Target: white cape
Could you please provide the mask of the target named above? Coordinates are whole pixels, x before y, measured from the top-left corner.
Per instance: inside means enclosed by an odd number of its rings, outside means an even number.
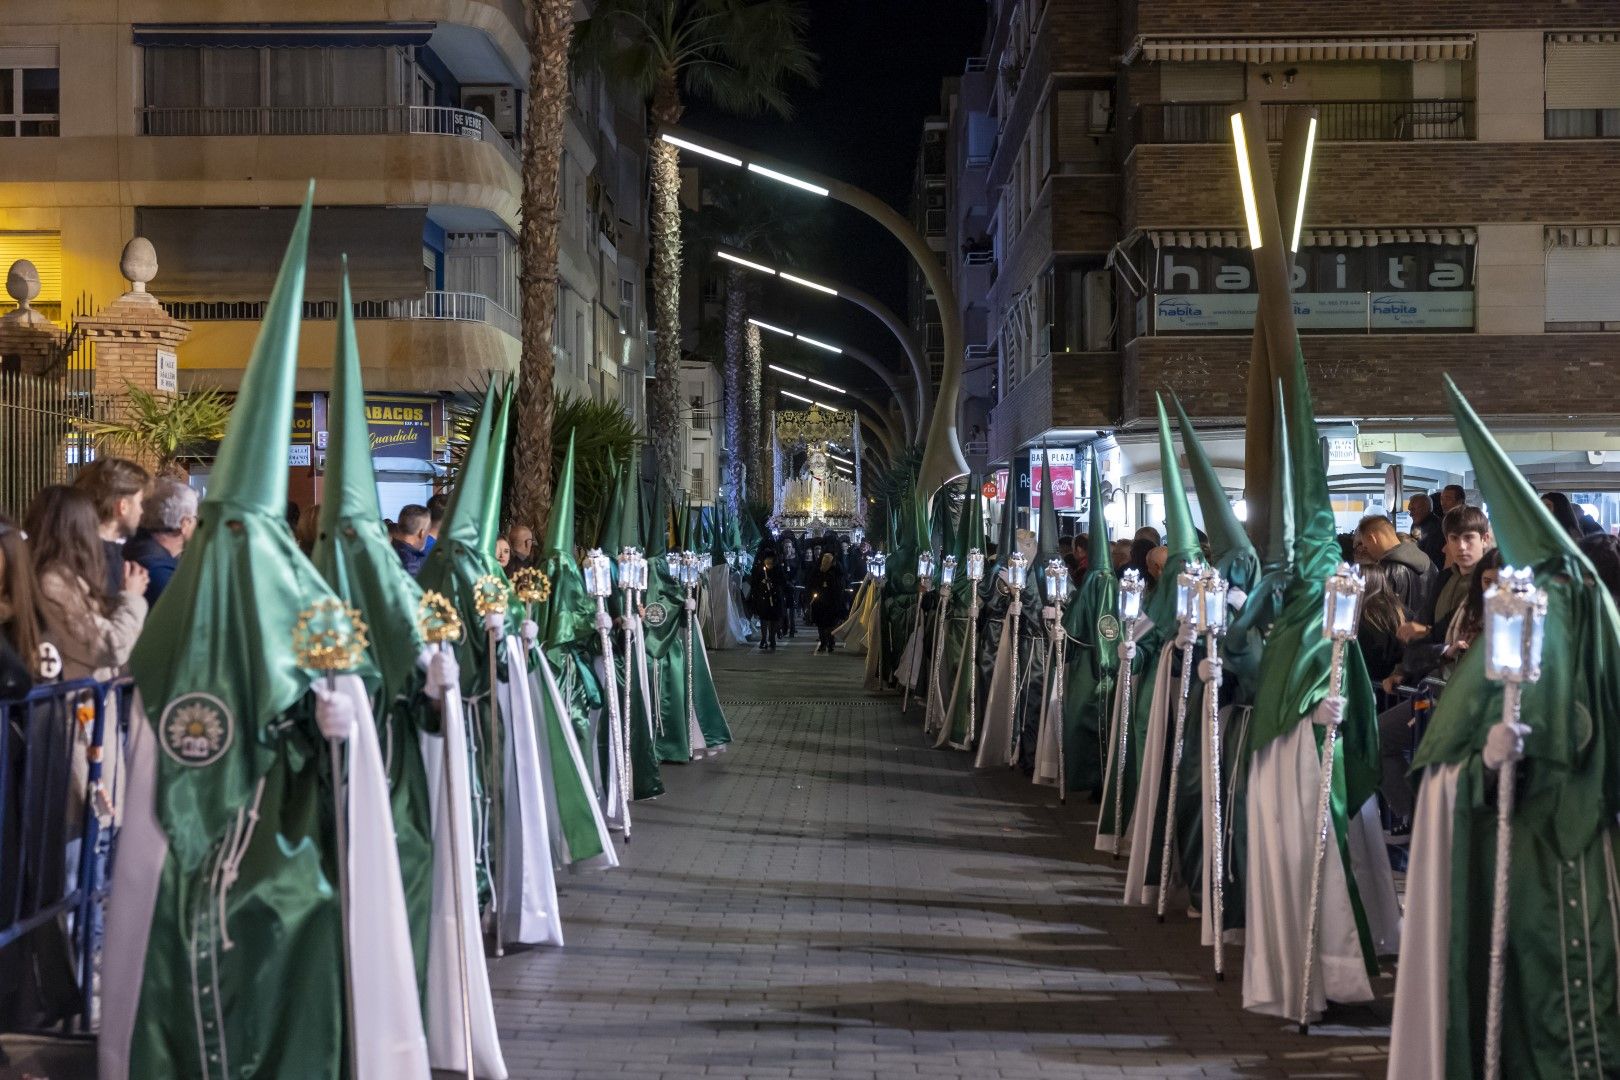
[[[498,686],[504,742],[504,783],[503,846],[497,861],[497,931],[501,941],[535,945],[563,945],[563,937],[551,849],[550,831],[533,703],[525,677],[514,692],[511,684],[502,680]],[[506,636],[506,656],[521,657],[523,648],[517,636]]]
[[[1244,955],[1243,1000],[1246,1009],[1298,1021],[1320,781],[1320,760],[1312,723],[1304,718],[1287,734],[1275,739],[1252,755],[1247,789],[1246,946]],[[1328,1000],[1359,1003],[1373,998],[1349,894],[1345,866],[1331,835],[1322,873],[1318,943],[1308,1011],[1312,1020],[1320,1015]],[[1399,922],[1392,873],[1384,849],[1374,799],[1350,815],[1350,865],[1378,953],[1398,948]]]
[[[1049,639],[1043,664],[1043,695],[1034,764],[1033,783],[1058,787],[1065,764],[1062,755],[1064,712],[1064,689],[1059,674],[1066,662],[1065,651]]]
[[[1446,1074],[1446,1040],[1449,1006],[1449,969],[1455,805],[1461,764],[1430,767],[1424,773],[1413,817],[1406,894],[1406,915],[1397,974],[1394,1014],[1388,1076],[1414,1080],[1443,1080]]]
[[[918,614],[913,623],[913,627],[895,670],[895,678],[901,685],[914,691],[918,688],[927,658],[925,644],[925,626],[922,613],[918,609]]]
[[[461,974],[460,948],[465,948],[474,1071],[478,1077],[502,1080],[508,1075],[499,1042],[478,911],[471,809],[471,789],[465,721],[459,688],[450,688],[445,695],[442,710],[444,736],[422,735],[433,826],[433,885],[427,973],[426,1025],[430,1061],[434,1068],[465,1074],[460,986]],[[445,801],[444,762],[449,763],[451,789],[457,796],[452,804]],[[461,919],[458,925],[456,894],[458,883],[461,891]],[[458,863],[451,861],[452,831]]]
[[[700,617],[705,630],[705,636],[719,648],[731,648],[744,644],[752,632],[748,618],[743,612],[737,592],[732,586],[730,567],[723,563],[709,567],[705,572],[706,587],[700,593]]]
[[[1010,750],[1013,738],[1013,714],[1020,691],[1018,676],[1013,667],[1013,643],[1016,639],[1015,620],[1010,607],[1002,623],[992,676],[980,728],[980,740],[974,763],[976,768],[1006,767],[1014,763]]]
[[[1110,712],[1109,738],[1105,750],[1103,797],[1106,805],[1099,809],[1098,820],[1094,849],[1100,852],[1123,853],[1123,845],[1129,841],[1130,834],[1122,830],[1118,834],[1103,831],[1105,815],[1111,815],[1116,801],[1114,790],[1119,762],[1119,747],[1122,722],[1128,724],[1131,717],[1121,713],[1125,695],[1125,680],[1122,672],[1117,674]],[[1138,619],[1134,625],[1133,638],[1138,641],[1148,633],[1153,624],[1151,619],[1144,616]],[[1135,696],[1140,692],[1133,670],[1131,682],[1132,707],[1133,712]],[[1131,805],[1120,802],[1122,814],[1130,812]]]
[[[592,800],[593,821],[603,852],[586,859],[572,858],[561,818],[553,779],[560,764],[551,760],[550,740],[537,728],[535,740],[543,767],[544,786],[553,867],[616,867],[618,863],[599,800]],[[570,717],[570,710],[542,649],[534,649],[529,656],[538,659],[528,679],[531,693],[545,695],[551,706],[549,710],[532,709],[537,723],[555,723],[570,759],[560,767],[573,769],[588,784],[592,782],[592,773],[587,764]],[[602,674],[599,662],[596,667],[599,680]]]
[[[417,994],[413,957],[386,779],[369,699],[358,676],[338,676],[338,689],[353,701],[355,730],[348,744],[347,812],[349,899],[344,946],[354,1011],[350,1035],[358,1080],[388,1080],[399,1077],[428,1078],[428,1051]],[[106,920],[107,941],[120,944],[105,951],[102,975],[102,1024],[98,1047],[98,1074],[104,1080],[127,1077],[130,1050],[142,988],[151,921],[167,856],[167,839],[155,812],[157,743],[139,698],[132,708],[128,755],[128,789]],[[244,851],[250,842],[251,832],[240,839]]]
[[[1138,785],[1130,820],[1130,839],[1124,898],[1126,904],[1157,905],[1159,887],[1146,884],[1150,872],[1162,869],[1163,835],[1155,845],[1152,835],[1158,809],[1168,783],[1167,752],[1173,736],[1176,703],[1181,681],[1172,674],[1177,647],[1174,638],[1164,644],[1157,664],[1150,703],[1148,727],[1143,745]],[[1172,875],[1175,860],[1172,852]]]
[[[947,675],[944,669],[944,651],[946,639],[950,633],[949,600],[942,591],[940,602],[936,608],[933,647],[925,661],[928,666],[927,698],[924,723],[924,734],[937,734],[944,728],[947,716],[947,700],[943,691]]]

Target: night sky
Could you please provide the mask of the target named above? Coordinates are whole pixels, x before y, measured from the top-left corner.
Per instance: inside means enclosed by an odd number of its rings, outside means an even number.
[[[941,113],[941,79],[961,73],[967,57],[981,53],[987,18],[985,4],[976,0],[807,0],[811,15],[810,46],[819,57],[820,85],[793,89],[795,116],[788,122],[773,117],[740,119],[693,102],[684,119],[688,126],[856,184],[909,215],[913,174],[924,118]],[[823,235],[808,241],[800,268],[865,289],[906,317],[908,255],[888,233],[853,210],[834,204],[820,218]],[[771,313],[804,315],[804,329],[826,326],[881,358],[899,363],[893,340],[874,319],[843,301],[819,301],[788,285],[766,298]],[[816,199],[784,190],[783,199]]]

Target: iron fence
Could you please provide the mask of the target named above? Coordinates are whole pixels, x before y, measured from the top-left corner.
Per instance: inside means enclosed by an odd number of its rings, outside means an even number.
[[[92,442],[79,423],[99,416],[105,409],[95,394],[93,346],[78,330],[69,329],[53,369],[41,374],[25,372],[16,361],[0,358],[0,512],[19,520],[36,493],[43,487],[71,479],[80,464],[92,456]],[[85,295],[74,305],[74,321],[93,310],[93,301]]]
[[[22,699],[0,700],[0,921],[0,986],[15,991],[0,1019],[0,1030],[91,1029],[95,1011],[95,978],[101,952],[104,905],[117,836],[110,808],[119,804],[121,769],[103,772],[107,752],[123,757],[134,687],[128,678],[102,683],[87,679],[36,687]]]
[[[1317,108],[1319,141],[1392,141],[1459,140],[1475,138],[1474,101],[1454,99],[1293,102],[1269,102],[1262,105],[1268,141],[1282,140],[1287,105],[1307,105]],[[1143,103],[1135,112],[1135,142],[1163,144],[1223,143],[1232,139],[1229,115],[1242,102]]]
[[[385,319],[467,321],[486,323],[514,337],[521,336],[519,318],[492,299],[476,293],[430,290],[420,298],[357,301],[353,305],[354,318],[362,320]],[[263,318],[267,305],[265,300],[245,301],[164,301],[163,306],[173,318],[188,322],[215,321],[257,321]],[[304,301],[301,316],[306,320],[335,320],[338,310],[336,300]]]

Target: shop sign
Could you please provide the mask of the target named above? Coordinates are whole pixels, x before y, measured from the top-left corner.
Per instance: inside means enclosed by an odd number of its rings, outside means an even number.
[[[1076,507],[1075,454],[1074,449],[1047,449],[1044,469],[1041,463],[1042,450],[1031,450],[1030,480],[1031,507],[1038,510],[1049,473],[1054,508],[1061,511],[1074,511]]]
[[[372,456],[379,457],[431,460],[433,447],[432,428],[432,398],[405,395],[367,395],[365,408]]]

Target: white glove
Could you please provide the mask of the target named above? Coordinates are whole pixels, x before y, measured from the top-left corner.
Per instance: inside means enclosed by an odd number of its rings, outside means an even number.
[[[1123,662],[1128,664],[1134,660],[1137,654],[1137,647],[1135,641],[1127,638],[1121,641],[1117,648],[1118,657]]]
[[[604,611],[598,611],[595,616],[595,626],[598,631],[611,631],[614,625],[612,617]]]
[[[437,649],[426,649],[418,658],[418,665],[424,669],[426,678],[423,690],[425,696],[436,702],[442,701],[445,693],[449,688],[459,686],[460,681],[459,666],[452,651]]]
[[[486,630],[500,633],[504,628],[506,621],[506,617],[504,612],[491,611],[483,616],[484,625]]]
[[[1042,618],[1048,621],[1056,622],[1060,617],[1060,611],[1058,607],[1053,605],[1048,605],[1042,608]]]
[[[1345,703],[1345,699],[1341,696],[1328,696],[1323,699],[1310,716],[1311,722],[1319,726],[1338,725],[1342,720]]]
[[[315,718],[322,735],[329,740],[347,740],[351,735],[355,722],[355,706],[353,698],[342,689],[329,686],[324,678],[311,684],[316,700]]]
[[[1021,616],[1023,610],[1021,601],[1015,600],[1009,604],[1009,615]]]
[[[1178,621],[1178,627],[1175,641],[1175,645],[1178,650],[1184,650],[1193,645],[1196,640],[1196,631],[1191,621]]]
[[[525,649],[532,648],[539,639],[539,627],[533,619],[526,619],[521,623],[520,632]]]
[[[696,599],[689,597],[684,602],[685,610],[689,612],[696,612],[698,605]]]
[[[1223,672],[1222,665],[1218,658],[1206,657],[1199,662],[1197,670],[1200,680],[1206,684],[1220,685]]]
[[[1509,761],[1516,762],[1524,758],[1524,738],[1530,730],[1527,726],[1503,721],[1499,721],[1489,729],[1486,742],[1482,751],[1483,763],[1492,771],[1498,770]]]
[[[1241,611],[1247,602],[1248,594],[1242,590],[1235,587],[1229,587],[1227,594],[1227,602],[1230,608],[1234,611]]]

